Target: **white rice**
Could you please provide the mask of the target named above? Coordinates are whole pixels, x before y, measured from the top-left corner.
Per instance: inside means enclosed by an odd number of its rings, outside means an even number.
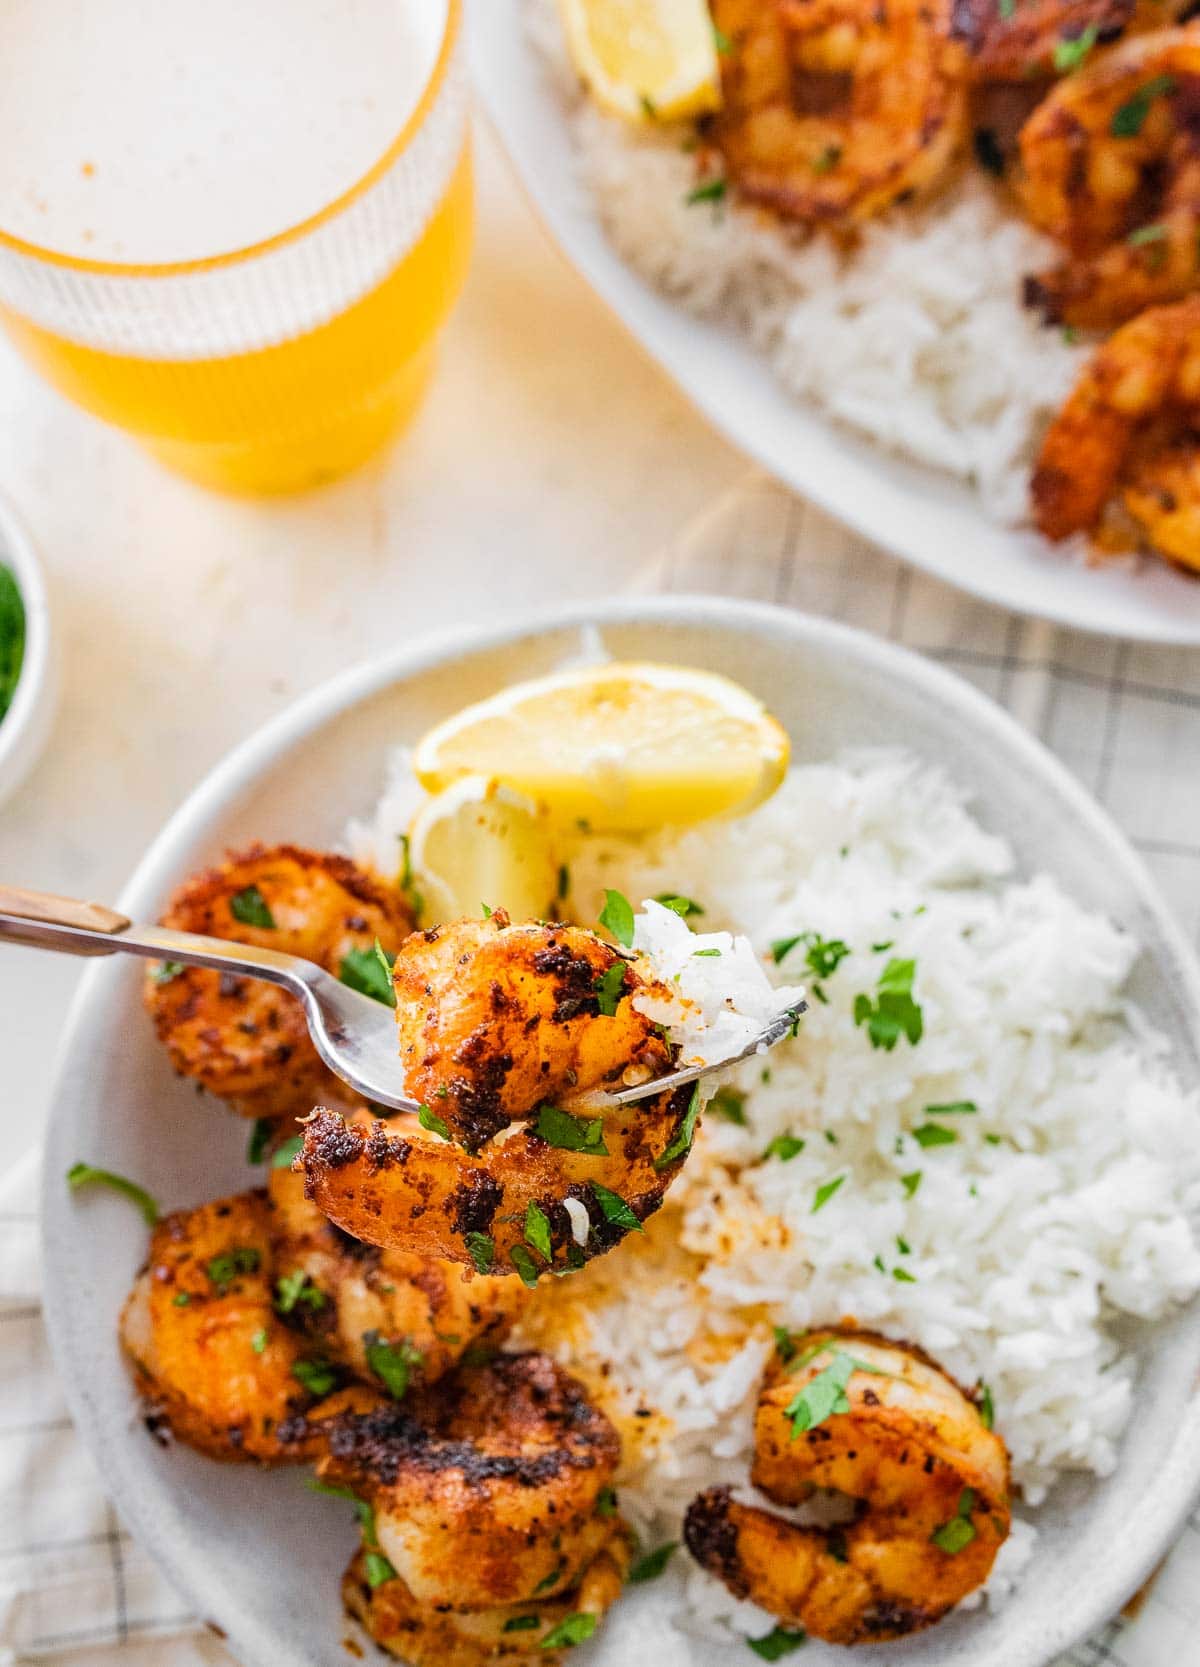
[[[819,983],[797,1037],[737,1069],[745,1126],[707,1115],[689,1162],[648,1234],[540,1293],[523,1336],[555,1352],[597,1390],[625,1438],[622,1507],[648,1542],[678,1538],[681,1514],[702,1486],[747,1484],[755,1392],[777,1323],[798,1330],[846,1319],[922,1346],[964,1385],[988,1384],[1026,1515],[1067,1472],[1110,1473],[1131,1408],[1138,1363],[1128,1321],[1152,1321],[1200,1291],[1200,1097],[1177,1082],[1162,1046],[1121,995],[1138,946],[1109,921],[1076,905],[1049,877],[1016,878],[1007,845],[980,827],[945,774],[906,755],[872,750],[792,770],[780,791],[751,817],[640,838],[579,835],[568,854],[572,917],[594,922],[608,886],[637,901],[670,892],[697,900],[704,936],[652,904],[637,928],[701,1003],[715,987],[693,982],[723,967],[744,1007],[765,1012],[778,1001],[759,976],[814,982],[803,939],[775,967],[769,946],[807,932],[848,945],[848,954]],[[853,1012],[892,959],[913,960],[924,1035],[877,1048]],[[680,1557],[672,1576],[681,1628],[756,1634],[771,1622]],[[1007,1594],[1031,1550],[1034,1528],[1018,1521],[986,1591],[990,1603]],[[357,851],[395,850],[394,787],[372,831],[358,830]],[[953,1144],[921,1145],[913,1131],[933,1123],[955,1133]],[[793,1157],[763,1156],[783,1134],[806,1142]],[[745,965],[727,932],[746,934],[758,960]],[[933,1117],[927,1108],[958,1102],[979,1109]],[[841,1176],[841,1187],[814,1213],[818,1190]]]
[[[1043,328],[1020,301],[1022,278],[1053,263],[1054,248],[1007,207],[1001,191],[977,168],[922,205],[897,209],[868,225],[854,254],[841,253],[826,236],[804,237],[751,207],[686,202],[697,180],[695,157],[682,149],[689,130],[668,125],[636,127],[598,111],[583,92],[567,58],[555,0],[528,0],[527,25],[568,110],[581,176],[621,257],[696,314],[740,326],[764,352],[791,393],[892,451],[954,475],[975,486],[988,515],[1008,525],[1028,520],[1028,473],[1042,429],[1062,401],[1088,348],[1068,344],[1059,330]]]

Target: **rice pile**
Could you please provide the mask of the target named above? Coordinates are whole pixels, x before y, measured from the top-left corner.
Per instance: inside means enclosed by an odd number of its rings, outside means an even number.
[[[852,256],[821,235],[807,241],[761,212],[731,202],[687,204],[697,178],[695,157],[682,149],[689,129],[667,125],[637,128],[599,112],[582,91],[567,56],[555,0],[528,0],[527,27],[568,107],[582,179],[619,254],[652,282],[698,315],[740,326],[766,355],[789,391],[890,450],[957,476],[977,488],[987,514],[1008,525],[1028,520],[1027,478],[1040,433],[1065,396],[1088,349],[1067,343],[1061,331],[1042,328],[1019,300],[1022,277],[1053,263],[1053,247],[1006,207],[1001,193],[977,169],[925,204],[896,210],[867,226]]]
[[[569,853],[570,915],[591,924],[611,887],[637,902],[666,893],[697,901],[704,938],[652,906],[638,931],[658,936],[657,954],[683,965],[688,947],[733,946],[715,933],[744,932],[775,981],[808,985],[810,1004],[797,1037],[739,1068],[704,1120],[694,1153],[649,1231],[575,1276],[540,1289],[523,1334],[577,1370],[616,1420],[626,1446],[621,1505],[648,1543],[678,1538],[681,1512],[703,1485],[747,1482],[755,1389],[777,1324],[800,1330],[845,1319],[921,1345],[964,1385],[988,1384],[1025,1507],[1036,1506],[1065,1472],[1110,1472],[1131,1410],[1137,1359],[1116,1334],[1129,1318],[1149,1322],[1200,1290],[1200,1102],[1176,1082],[1161,1045],[1121,997],[1138,946],[1107,920],[1076,905],[1050,878],[1017,879],[1009,850],[971,817],[957,788],[937,769],[898,753],[863,752],[792,770],[782,789],[751,817],[642,838],[582,835]],[[679,1627],[761,1634],[772,1624],[678,1554],[671,1574]],[[906,962],[922,1032],[873,1046],[880,981],[903,988]],[[1006,1593],[1031,1549],[1033,1527],[1018,1521],[987,1588],[990,1602]],[[396,847],[395,790],[372,831],[358,830],[359,855]],[[699,957],[690,966],[719,969],[722,957]]]

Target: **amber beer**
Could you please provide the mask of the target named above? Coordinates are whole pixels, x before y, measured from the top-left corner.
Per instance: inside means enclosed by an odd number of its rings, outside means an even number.
[[[410,417],[428,380],[439,330],[461,286],[470,249],[473,213],[460,0],[134,0],[0,0],[0,319],[28,360],[79,405],[134,434],[169,465],[210,486],[257,492],[294,490],[334,477],[368,456]]]

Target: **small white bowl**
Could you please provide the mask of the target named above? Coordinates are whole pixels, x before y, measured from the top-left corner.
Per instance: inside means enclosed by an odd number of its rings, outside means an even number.
[[[23,601],[26,631],[23,664],[12,704],[0,722],[0,804],[12,796],[28,774],[48,740],[57,704],[57,671],[48,602],[41,566],[36,550],[18,517],[7,502],[0,498],[0,564],[9,567],[15,577]]]

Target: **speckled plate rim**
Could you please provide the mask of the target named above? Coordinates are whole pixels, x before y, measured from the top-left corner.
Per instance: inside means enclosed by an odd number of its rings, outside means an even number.
[[[577,603],[485,629],[450,629],[330,679],[266,724],[220,762],[167,822],[122,893],[118,906],[136,917],[179,875],[178,853],[216,823],[236,796],[292,747],[369,697],[475,652],[507,648],[561,629],[620,626],[698,627],[780,640],[801,654],[806,644],[827,646],[955,713],[955,723],[969,725],[978,743],[1009,754],[1093,840],[1099,853],[1118,870],[1161,937],[1160,956],[1179,994],[1193,1051],[1200,1057],[1200,968],[1143,864],[1108,816],[1049,751],[993,702],[959,677],[911,652],[841,624],[764,604],[722,598],[680,596]],[[234,1612],[223,1589],[194,1564],[193,1554],[150,1522],[124,1453],[143,1432],[105,1426],[90,1383],[88,1358],[78,1348],[72,1303],[87,1237],[72,1214],[62,1176],[78,1154],[69,1147],[64,1097],[86,1054],[103,964],[86,972],[66,1025],[47,1141],[41,1207],[46,1323],[70,1412],[124,1521],[195,1611],[218,1624],[244,1667],[312,1667],[314,1657],[282,1652],[272,1630],[256,1613]],[[1052,1613],[1031,1614],[1017,1637],[1003,1639],[1003,1654],[986,1647],[954,1650],[952,1659],[963,1667],[1042,1667],[1113,1616],[1160,1563],[1200,1492],[1200,1396],[1193,1394],[1180,1416],[1169,1458],[1124,1521],[1121,1543],[1108,1546],[1093,1583],[1061,1593]],[[883,1653],[872,1653],[871,1660],[887,1667]]]

